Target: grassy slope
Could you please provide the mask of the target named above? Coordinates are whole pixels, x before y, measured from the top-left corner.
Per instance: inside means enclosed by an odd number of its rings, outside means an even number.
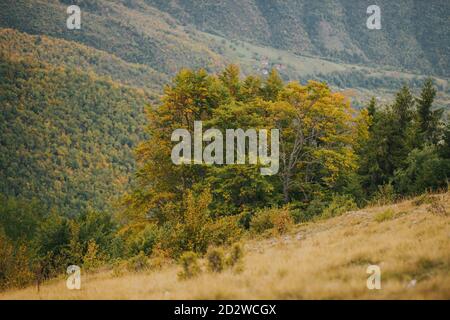
[[[66,289],[64,279],[55,280],[42,287],[39,294],[34,287],[0,294],[0,299],[195,299],[224,299],[235,298],[258,299],[270,298],[281,299],[366,298],[370,299],[391,298],[399,299],[450,298],[450,214],[450,193],[435,196],[436,201],[444,206],[446,213],[433,213],[429,204],[416,205],[412,200],[388,206],[368,208],[331,219],[300,225],[285,236],[266,239],[252,239],[245,242],[246,252],[243,271],[239,274],[228,271],[218,274],[204,273],[197,278],[185,281],[177,280],[178,266],[168,265],[159,270],[141,273],[129,273],[114,278],[110,270],[82,276],[82,291],[70,291]],[[366,285],[367,278],[366,269],[369,264],[378,264],[382,273],[382,290],[367,290]],[[417,280],[413,286],[411,280]]]

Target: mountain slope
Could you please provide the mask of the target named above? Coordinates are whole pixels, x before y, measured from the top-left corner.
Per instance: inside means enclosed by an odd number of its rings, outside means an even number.
[[[67,214],[74,215],[88,208],[103,210],[110,208],[116,198],[126,190],[134,168],[133,149],[143,134],[144,121],[143,109],[148,98],[143,91],[130,88],[91,73],[82,72],[76,69],[58,66],[52,67],[22,57],[18,60],[2,51],[0,66],[0,106],[1,110],[0,117],[0,192],[6,195],[23,197],[29,199],[35,197],[50,207],[54,207]]]
[[[382,207],[374,207],[347,213],[339,217],[301,225],[283,237],[263,239],[250,239],[245,242],[244,263],[240,272],[226,271],[219,273],[204,272],[198,277],[187,280],[176,280],[179,267],[171,264],[147,272],[118,274],[104,269],[96,273],[81,272],[81,290],[66,290],[65,279],[54,280],[41,287],[38,293],[35,287],[0,293],[0,299],[450,299],[450,194],[431,195],[431,204],[425,204],[419,199]],[[381,273],[381,290],[369,290],[366,285],[368,277],[367,270],[368,265],[379,265]]]
[[[290,51],[297,54],[306,54],[324,57],[337,61],[368,64],[372,66],[386,65],[445,76],[450,76],[450,62],[447,56],[450,46],[450,39],[448,39],[450,2],[443,0],[434,0],[425,2],[420,0],[408,0],[394,1],[382,0],[375,3],[381,8],[382,30],[367,30],[366,23],[367,18],[366,9],[374,2],[357,0],[314,1],[302,0],[272,1],[259,0],[227,1],[210,0],[206,1],[182,1],[146,0],[146,2],[174,16],[184,23],[193,24],[201,30],[231,38],[239,39]]]
[[[84,72],[91,72],[104,77],[108,77],[119,83],[133,87],[146,89],[151,93],[155,95],[160,92],[164,84],[168,82],[168,77],[146,65],[129,63],[111,54],[82,45],[76,42],[45,36],[34,36],[23,33],[13,29],[0,29],[0,54],[5,54],[11,57],[18,61],[38,61],[42,64],[55,67],[55,66],[73,68],[77,69]]]
[[[67,30],[66,25],[67,14],[66,9],[73,1],[15,0],[7,0],[0,3],[0,27],[7,28],[13,28],[31,34],[43,34],[54,37],[79,42],[91,47],[113,54],[128,62],[144,64],[160,72],[168,74],[174,74],[182,67],[203,67],[211,70],[223,65],[223,59],[204,45],[200,43],[192,43],[187,35],[181,27],[177,25],[174,19],[160,11],[147,5],[140,1],[138,6],[134,9],[122,5],[120,1],[93,0],[89,1],[76,1],[80,4],[82,11],[82,30]]]

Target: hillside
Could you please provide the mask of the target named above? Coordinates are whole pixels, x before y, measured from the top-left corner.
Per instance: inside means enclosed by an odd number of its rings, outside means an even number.
[[[0,29],[0,55],[5,55],[19,61],[37,61],[48,66],[76,69],[83,72],[92,73],[102,77],[107,77],[116,82],[132,87],[145,89],[156,100],[163,85],[168,82],[167,76],[157,71],[146,65],[129,63],[111,54],[85,46],[76,42],[45,36],[34,36],[23,33],[13,29]]]
[[[435,0],[426,2],[418,0],[387,1],[383,0],[376,3],[381,9],[382,29],[374,32],[366,28],[366,9],[373,2],[356,0],[322,1],[295,0],[281,1],[248,0],[240,1],[181,1],[147,0],[146,2],[176,17],[183,23],[192,24],[203,31],[233,39],[238,39],[289,51],[301,55],[313,55],[337,61],[356,63],[379,67],[387,65],[421,72],[449,76],[450,66],[446,54],[450,48],[450,43],[447,34],[450,24],[448,17],[450,2],[443,0]]]
[[[206,68],[213,69],[222,66],[223,59],[201,43],[192,43],[187,35],[174,19],[160,11],[140,1],[135,9],[126,7],[119,1],[106,1],[102,0],[86,1],[78,1],[84,14],[83,26],[81,30],[70,31],[66,27],[66,10],[68,5],[74,3],[65,1],[22,0],[16,1],[7,0],[0,3],[0,28],[11,28],[31,34],[41,34],[73,41],[113,54],[127,62],[144,64],[160,72],[173,75],[182,67]]]
[[[240,271],[225,271],[219,274],[204,271],[199,277],[188,280],[177,280],[179,267],[168,262],[160,267],[155,267],[136,273],[112,271],[110,267],[94,273],[82,273],[82,291],[66,290],[64,278],[53,280],[43,286],[38,294],[35,287],[1,293],[0,299],[337,299],[450,299],[450,193],[440,195],[424,196],[390,205],[370,207],[358,211],[348,212],[339,217],[298,225],[283,237],[249,238],[245,241],[245,252],[243,265]],[[381,269],[381,290],[367,290],[366,283],[368,276],[366,270],[369,264],[377,264]]]
[[[1,98],[0,129],[1,142],[0,147],[0,193],[9,196],[22,197],[26,199],[37,198],[50,207],[54,207],[70,215],[75,215],[87,208],[102,210],[108,209],[127,187],[134,168],[133,150],[136,144],[143,136],[144,117],[143,110],[149,99],[145,92],[125,86],[91,72],[63,66],[57,64],[53,66],[21,56],[17,56],[2,47],[0,69],[0,94]],[[94,53],[90,58],[97,58]]]
[[[142,74],[148,71],[152,90],[158,87],[182,68],[204,68],[210,72],[217,72],[230,62],[240,64],[244,74],[266,73],[272,68],[277,68],[285,80],[299,80],[303,82],[309,79],[325,81],[337,89],[345,90],[357,108],[365,105],[372,95],[378,97],[381,104],[390,101],[395,91],[404,83],[418,89],[426,76],[433,75],[439,87],[439,93],[436,102],[437,106],[449,109],[450,95],[448,83],[449,67],[446,55],[450,45],[446,32],[450,26],[445,14],[448,10],[448,2],[436,0],[426,4],[421,1],[381,2],[383,23],[383,30],[370,31],[365,27],[367,3],[362,0],[315,2],[294,0],[268,3],[264,1],[248,0],[236,2],[232,1],[163,1],[155,0],[77,1],[83,12],[83,27],[79,30],[67,30],[65,25],[67,1],[20,0],[16,1],[3,1],[0,5],[0,28],[11,28],[34,35],[44,35],[76,42],[114,56],[125,62],[142,65],[113,71],[129,83],[142,84]],[[104,65],[104,59],[97,62]]]

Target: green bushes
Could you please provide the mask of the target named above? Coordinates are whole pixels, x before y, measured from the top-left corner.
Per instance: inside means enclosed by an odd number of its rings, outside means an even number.
[[[271,229],[274,227],[274,222],[273,224],[272,216],[277,213],[277,209],[270,209],[266,210],[261,210],[257,211],[255,215],[252,218],[250,222],[250,230],[255,233],[259,234]]]
[[[222,248],[210,248],[207,253],[206,255],[207,265],[208,269],[213,272],[222,272],[225,266],[225,255]]]
[[[13,242],[8,239],[0,227],[0,291],[10,287],[21,287],[28,284],[35,279],[34,273],[30,268],[29,260],[30,258],[29,253],[26,247],[22,245],[22,246],[15,248]]]
[[[396,193],[392,184],[384,184],[386,185],[379,186],[377,192],[375,193],[370,201],[370,204],[375,205],[385,205],[393,203],[396,199],[397,197]]]
[[[240,264],[242,261],[244,254],[244,252],[242,246],[238,243],[234,243],[236,244],[233,244],[228,255],[226,259],[226,265],[230,267],[233,267]]]
[[[375,221],[379,223],[393,219],[395,217],[395,213],[392,209],[388,209],[382,212],[377,214],[374,219],[375,219]]]
[[[272,234],[279,235],[286,233],[290,229],[294,223],[294,220],[292,216],[288,206],[280,208],[276,208],[264,209],[257,211],[255,215],[252,218],[250,224],[250,230],[255,233],[259,234],[264,233],[268,230],[272,230]]]
[[[198,262],[198,256],[195,252],[189,251],[182,254],[179,259],[179,263],[183,269],[178,273],[178,277],[181,279],[187,279],[192,278],[200,274],[201,270],[201,269]]]
[[[398,191],[403,194],[418,194],[428,190],[435,190],[447,188],[447,182],[450,177],[450,159],[445,159],[440,157],[436,147],[432,146],[426,146],[422,149],[414,149],[408,156],[405,168],[399,170],[395,173],[394,182]]]
[[[127,261],[127,268],[129,271],[136,272],[143,271],[149,268],[149,263],[148,258],[145,254],[145,253],[141,251],[135,256],[131,258]]]
[[[331,202],[325,209],[322,213],[322,217],[325,218],[329,218],[333,217],[338,216],[348,211],[349,211],[357,209],[357,205],[353,199],[350,195],[334,195]]]
[[[238,243],[235,243],[225,251],[223,247],[210,247],[204,257],[206,270],[210,272],[217,273],[222,272],[228,268],[232,269],[233,267],[236,272],[242,271],[242,264],[244,253],[242,246]],[[182,254],[179,259],[178,262],[181,267],[181,269],[178,274],[178,278],[181,280],[192,278],[199,275],[202,271],[200,263],[200,256],[194,252],[188,251]]]

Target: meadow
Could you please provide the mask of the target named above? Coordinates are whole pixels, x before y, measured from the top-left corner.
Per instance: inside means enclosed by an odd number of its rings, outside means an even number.
[[[321,219],[292,227],[286,234],[279,236],[262,235],[250,237],[243,241],[245,255],[241,266],[218,273],[208,272],[203,264],[200,276],[181,281],[177,276],[180,268],[176,263],[168,261],[160,266],[137,272],[116,273],[112,268],[105,268],[89,273],[82,273],[81,290],[67,290],[64,278],[54,279],[43,285],[38,292],[36,286],[0,293],[0,299],[450,299],[450,193],[421,197],[383,206],[374,206],[351,212],[329,219]],[[366,285],[367,277],[366,268],[373,263],[381,268],[381,290],[369,290]]]

